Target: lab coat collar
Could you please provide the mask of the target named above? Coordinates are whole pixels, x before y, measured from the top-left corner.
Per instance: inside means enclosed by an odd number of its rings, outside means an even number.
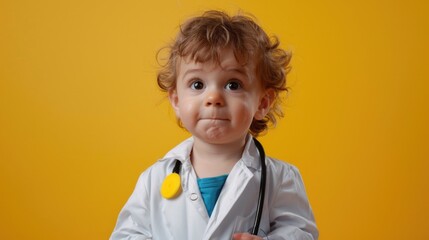
[[[175,147],[171,150],[164,156],[163,160],[170,159],[172,158],[181,161],[184,166],[190,164],[190,156],[194,141],[194,137],[190,137]],[[241,160],[246,166],[255,170],[260,168],[259,154],[257,149],[254,143],[252,135],[248,134],[246,137],[246,142],[244,150],[242,154]]]
[[[246,139],[246,144],[241,159],[246,166],[250,168],[257,169],[260,167],[259,154],[255,144],[253,138],[249,133]]]

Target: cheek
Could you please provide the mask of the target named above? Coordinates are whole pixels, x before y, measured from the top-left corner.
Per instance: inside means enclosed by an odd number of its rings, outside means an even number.
[[[247,122],[247,123],[252,121],[256,110],[253,105],[249,102],[242,102],[242,103],[234,107],[236,108],[233,110],[236,115],[237,119],[242,123]]]
[[[193,116],[198,113],[198,107],[196,103],[192,101],[188,101],[185,99],[182,101],[181,102],[179,108],[180,116],[183,118],[188,118]]]

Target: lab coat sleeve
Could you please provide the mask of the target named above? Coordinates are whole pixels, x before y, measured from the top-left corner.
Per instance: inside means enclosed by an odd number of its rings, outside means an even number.
[[[114,230],[109,240],[147,240],[152,239],[150,219],[150,214],[148,202],[149,197],[147,187],[149,183],[148,178],[148,172],[144,172],[140,177],[132,194],[123,208],[120,213]]]
[[[302,179],[298,169],[290,165],[289,167],[281,170],[278,174],[283,180],[279,181],[279,186],[274,188],[276,192],[274,196],[270,213],[271,229],[267,239],[274,240],[318,240],[318,230],[316,226],[313,214],[307,197]]]

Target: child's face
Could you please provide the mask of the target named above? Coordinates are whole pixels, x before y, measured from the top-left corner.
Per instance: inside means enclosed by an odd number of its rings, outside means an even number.
[[[198,63],[185,59],[181,59],[178,69],[178,73],[176,89],[169,93],[170,100],[178,118],[180,119],[184,126],[192,135],[198,139],[208,143],[219,144],[225,144],[243,140],[246,136],[253,119],[262,119],[267,113],[271,103],[272,95],[271,91],[264,90],[261,85],[260,80],[255,77],[255,68],[250,64],[243,66],[237,62],[232,50],[226,49],[220,53],[220,65],[212,62]]]

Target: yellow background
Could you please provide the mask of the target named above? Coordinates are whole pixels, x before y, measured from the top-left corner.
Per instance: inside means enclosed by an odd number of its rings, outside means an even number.
[[[0,15],[0,239],[107,239],[113,228],[119,211],[129,196],[140,173],[188,135],[176,126],[174,115],[155,82],[157,64],[155,57],[156,51],[170,41],[182,21],[207,9],[215,8],[234,13],[239,9],[253,13],[268,33],[278,35],[284,47],[293,52],[293,69],[289,78],[290,93],[285,103],[286,118],[261,139],[269,155],[291,162],[301,170],[320,231],[322,240],[365,239],[429,239],[428,203],[429,117],[429,37],[428,4],[419,0],[399,1],[394,0],[260,1],[134,0],[60,1],[0,0]]]

